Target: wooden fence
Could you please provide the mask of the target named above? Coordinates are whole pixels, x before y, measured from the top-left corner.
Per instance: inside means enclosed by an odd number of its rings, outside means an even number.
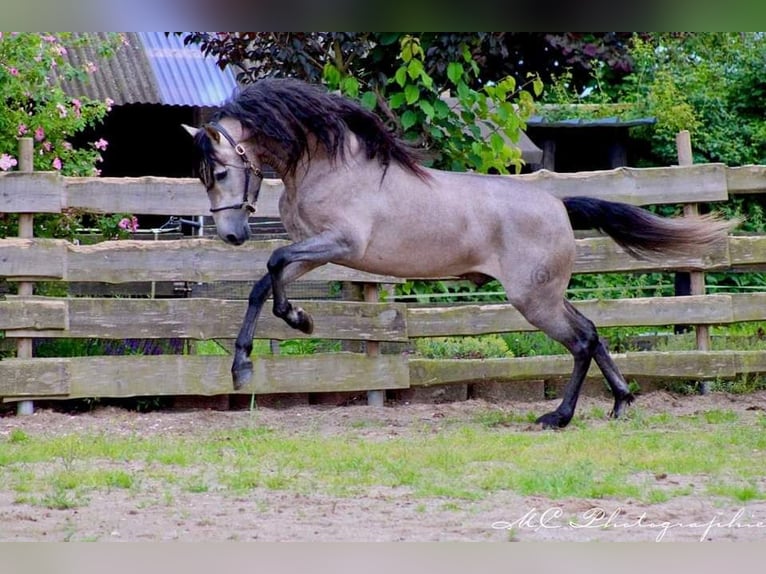
[[[316,329],[313,337],[367,342],[367,353],[340,352],[301,356],[258,356],[252,385],[237,392],[248,394],[405,389],[460,382],[536,380],[569,376],[571,361],[569,355],[477,360],[435,360],[378,352],[379,342],[406,342],[414,338],[533,330],[509,304],[413,305],[376,301],[374,286],[398,282],[395,278],[376,276],[330,265],[308,274],[305,279],[335,280],[367,284],[365,301],[306,301],[304,307],[314,315]],[[212,238],[192,238],[164,241],[119,240],[79,246],[65,240],[21,237],[0,239],[0,277],[25,285],[41,281],[122,283],[140,281],[251,281],[263,274],[267,257],[282,241],[253,241],[236,248]],[[126,339],[131,338],[234,339],[247,304],[243,300],[80,297],[38,297],[25,290],[0,300],[0,329],[7,339],[60,338]],[[175,395],[232,395],[229,356],[170,355],[37,358],[27,353],[0,361],[0,397],[7,401],[47,398],[120,397]],[[197,180],[160,178],[67,178],[51,173],[8,173],[0,175],[0,212],[24,214],[57,213],[70,209],[95,213],[130,213],[195,216],[208,213],[207,197]],[[766,193],[766,165],[729,168],[714,163],[684,167],[615,170],[569,174],[542,172],[517,177],[531,186],[562,196],[588,195],[642,205],[723,201],[734,195]],[[575,304],[599,326],[711,325],[766,320],[766,293],[582,301]],[[688,270],[761,270],[766,263],[766,236],[731,236],[720,248],[701,259],[672,257],[658,263],[631,259],[607,237],[578,238],[576,273]],[[742,373],[766,372],[766,352],[734,351],[646,352],[615,354],[615,360],[626,376],[692,379],[730,378]],[[304,337],[265,311],[258,325],[258,339],[296,339]],[[258,215],[276,217],[281,181],[265,180]]]

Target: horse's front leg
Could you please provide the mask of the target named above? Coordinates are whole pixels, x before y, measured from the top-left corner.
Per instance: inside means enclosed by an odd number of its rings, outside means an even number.
[[[250,358],[253,346],[253,339],[255,335],[256,322],[267,299],[272,291],[272,275],[267,272],[253,287],[248,298],[248,305],[246,313],[235,343],[234,359],[231,369],[234,389],[239,390],[251,380],[253,373],[253,364]],[[289,267],[283,275],[289,281],[303,274],[312,268],[307,266],[302,269],[303,265],[294,265]]]
[[[248,299],[248,307],[241,327],[236,340],[233,364],[231,369],[234,389],[238,390],[251,380],[253,372],[253,364],[249,357],[252,351],[256,322],[263,306],[271,291],[271,274],[266,274],[253,286]]]
[[[276,316],[281,318],[290,326],[307,334],[311,334],[313,330],[313,320],[309,314],[300,307],[294,306],[286,297],[285,286],[299,276],[317,267],[334,260],[341,259],[347,259],[352,250],[349,242],[335,234],[328,233],[319,235],[275,250],[272,254],[267,265],[271,278],[274,300],[273,311]]]

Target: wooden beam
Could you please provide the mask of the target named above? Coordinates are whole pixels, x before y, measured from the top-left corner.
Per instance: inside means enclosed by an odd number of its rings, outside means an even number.
[[[66,300],[56,299],[7,296],[5,300],[0,300],[0,331],[25,330],[27,336],[33,337],[35,331],[50,330],[60,331],[68,329],[69,325],[68,314],[68,305]]]
[[[724,324],[741,321],[757,321],[766,320],[766,294],[751,294],[710,295],[682,297],[622,299],[616,300],[590,300],[573,302],[574,306],[600,327],[633,326],[661,326],[677,324]],[[423,337],[471,335],[535,330],[512,305],[499,303],[482,305],[465,304],[445,307],[407,307],[407,329],[410,338]]]
[[[38,329],[68,329],[36,332],[25,330],[31,328],[18,320],[14,331],[8,330],[6,337],[32,336],[111,339],[142,338],[235,339],[247,306],[247,301],[198,298],[183,299],[75,298],[51,300],[47,309],[36,302],[29,307]],[[315,338],[404,342],[408,340],[405,318],[407,305],[400,303],[374,303],[331,301],[303,301],[299,304],[314,317],[315,330],[310,337]],[[277,340],[304,338],[308,336],[287,326],[285,322],[270,314],[270,302],[258,322],[256,338]],[[62,314],[66,320],[66,327],[61,327]],[[0,301],[0,313],[4,307]]]
[[[542,170],[529,174],[513,176],[535,191],[546,191],[558,197],[587,196],[639,205],[664,204],[695,202],[722,201],[728,199],[727,178],[726,167],[722,164],[700,164],[686,167],[632,168],[624,167],[609,170],[567,173],[558,173]]]
[[[67,207],[98,213],[130,212],[163,215],[175,214],[202,215],[209,213],[209,204],[203,187],[198,180],[191,178],[142,177],[136,178],[86,178],[62,177],[56,173],[43,172],[32,175],[13,173],[0,174],[0,199],[6,212],[55,213]],[[560,196],[586,195],[644,205],[650,204],[718,201],[727,199],[729,185],[734,193],[759,193],[764,187],[763,166],[746,166],[742,168],[727,168],[720,164],[700,164],[688,167],[626,168],[590,172],[556,173],[543,170],[534,174],[506,176],[532,186],[537,190],[543,189]],[[283,189],[281,180],[267,179],[263,183],[258,216],[279,217],[277,201]]]
[[[410,384],[406,356],[384,355],[373,359],[357,353],[335,353],[304,356],[255,356],[253,383],[238,391],[232,389],[229,356],[180,356],[176,355],[87,357],[25,360],[0,360],[0,396],[8,398],[55,395],[69,398],[177,395],[258,394],[306,392],[355,391],[407,388]]]
[[[290,243],[282,240],[250,241],[236,248],[214,238],[199,238],[165,241],[124,240],[103,242],[92,245],[76,245],[61,239],[13,239],[0,239],[0,275],[14,281],[30,278],[37,280],[58,279],[66,281],[92,281],[118,284],[127,282],[148,281],[182,281],[209,282],[226,280],[239,281],[253,281],[266,272],[266,263],[272,251],[278,247]],[[363,272],[332,264],[319,267],[298,280],[329,280],[401,283],[402,279]]]
[[[440,384],[491,381],[515,381],[565,378],[570,375],[572,368],[572,358],[566,355],[498,359],[455,359],[451,360],[410,358],[410,384],[414,387]],[[690,351],[686,352],[638,352],[612,355],[624,376],[669,379],[694,380],[716,378],[732,378],[742,373],[766,372],[766,355],[760,351]],[[603,376],[594,364],[588,372],[588,378],[599,378]]]
[[[728,167],[726,171],[727,179],[727,185],[730,195],[762,194],[766,193],[766,165],[748,165],[737,167]]]

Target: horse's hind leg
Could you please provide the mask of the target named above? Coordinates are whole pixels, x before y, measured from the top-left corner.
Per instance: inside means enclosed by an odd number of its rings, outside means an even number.
[[[561,404],[556,410],[541,417],[536,421],[546,427],[564,427],[571,421],[581,389],[592,359],[595,359],[596,363],[603,374],[613,394],[615,401],[611,415],[616,418],[622,415],[626,406],[631,404],[634,398],[608,351],[605,343],[598,335],[595,325],[567,301],[563,300],[562,305],[552,312],[550,308],[538,306],[541,310],[536,314],[520,309],[531,323],[565,346],[573,356],[574,360],[573,372],[565,389]]]
[[[542,305],[538,302],[533,309],[528,309],[521,305],[516,304],[517,308],[524,314],[528,321],[565,346],[573,356],[574,366],[570,379],[565,387],[562,401],[557,409],[538,418],[536,422],[547,428],[564,428],[572,419],[582,386],[593,358],[600,343],[594,324],[573,307],[568,301],[561,299],[559,303],[549,306]]]
[[[635,397],[630,391],[626,382],[609,354],[608,350],[604,341],[600,338],[594,354],[595,361],[603,374],[613,394],[615,401],[611,416],[618,418],[623,414],[625,407],[630,405],[634,401]]]

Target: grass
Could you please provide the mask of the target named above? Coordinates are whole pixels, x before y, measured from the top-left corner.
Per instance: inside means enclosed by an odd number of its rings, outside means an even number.
[[[645,415],[635,408],[635,415],[623,421],[599,422],[586,418],[600,413],[583,413],[583,424],[561,432],[530,432],[524,429],[532,416],[490,411],[478,414],[470,421],[454,422],[444,419],[438,432],[431,428],[416,428],[404,436],[374,440],[359,438],[356,424],[338,435],[289,434],[252,424],[238,429],[193,437],[110,437],[101,435],[33,436],[15,430],[0,443],[0,483],[15,493],[17,501],[61,510],[87,504],[90,493],[116,491],[152,496],[158,504],[172,505],[178,492],[196,494],[214,491],[237,496],[257,488],[306,494],[319,493],[342,497],[356,496],[371,488],[405,489],[418,499],[443,499],[443,504],[480,500],[495,492],[509,490],[521,495],[559,498],[632,499],[653,504],[692,493],[692,489],[677,484],[695,483],[708,495],[741,502],[766,498],[766,485],[763,480],[766,416],[758,412],[744,417],[731,411],[715,410],[670,419],[664,415]],[[656,476],[674,476],[674,482],[656,480]]]

